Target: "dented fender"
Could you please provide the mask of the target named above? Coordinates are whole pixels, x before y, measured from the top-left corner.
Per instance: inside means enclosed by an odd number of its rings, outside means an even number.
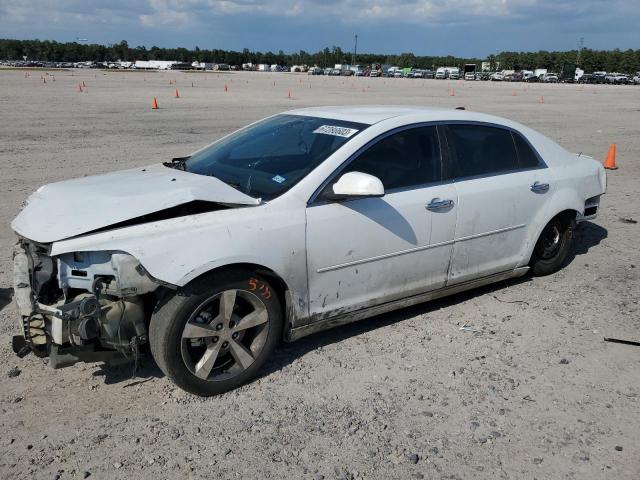
[[[50,254],[56,256],[76,252],[113,251],[125,252],[135,257],[149,274],[155,279],[180,287],[209,271],[226,266],[240,264],[255,264],[272,271],[282,279],[290,291],[295,319],[308,316],[305,237],[305,208],[285,207],[274,203],[248,208],[239,208],[210,212],[137,225],[87,235],[53,243]]]

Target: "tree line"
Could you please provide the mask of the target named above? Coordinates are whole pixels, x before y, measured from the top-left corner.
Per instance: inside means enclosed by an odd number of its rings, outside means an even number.
[[[353,59],[352,52],[347,52],[336,46],[312,53],[301,50],[295,53],[251,51],[247,49],[240,51],[213,49],[161,48],[154,46],[148,49],[144,46],[130,47],[125,40],[112,45],[86,44],[75,42],[64,43],[53,41],[0,39],[0,60],[22,60],[25,55],[30,60],[60,62],[103,61],[172,60],[190,63],[194,61],[240,65],[244,63],[289,65],[303,65],[326,67],[341,63],[351,63]],[[581,50],[524,52],[505,52],[489,55],[486,59],[449,56],[418,56],[412,53],[402,53],[398,55],[387,55],[367,53],[357,53],[356,64],[369,65],[376,63],[418,68],[436,68],[440,66],[461,66],[467,63],[475,63],[479,67],[482,61],[489,61],[492,69],[526,69],[545,68],[559,72],[567,64],[579,66],[588,72],[599,71],[632,73],[640,70],[640,50],[595,50],[586,48]]]

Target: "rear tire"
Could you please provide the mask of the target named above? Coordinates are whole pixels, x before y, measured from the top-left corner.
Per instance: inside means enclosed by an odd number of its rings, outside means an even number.
[[[261,275],[248,271],[228,271],[208,275],[196,280],[161,303],[152,316],[149,333],[151,352],[161,370],[179,387],[191,393],[202,396],[212,396],[231,390],[253,379],[280,341],[283,327],[282,311],[276,290]]]
[[[534,276],[542,276],[549,275],[556,272],[562,268],[571,250],[573,235],[576,224],[575,219],[570,215],[567,214],[554,217],[544,228],[534,248],[530,263],[531,271]]]

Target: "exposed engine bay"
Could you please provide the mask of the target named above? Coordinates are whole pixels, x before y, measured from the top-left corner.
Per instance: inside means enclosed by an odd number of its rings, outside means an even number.
[[[14,292],[20,315],[22,335],[13,337],[13,349],[20,357],[32,352],[41,357],[49,357],[49,364],[54,368],[62,368],[81,361],[107,361],[123,357],[137,359],[140,347],[147,343],[148,324],[152,308],[157,303],[163,282],[152,278],[133,256],[122,252],[75,252],[51,258],[48,245],[22,240],[14,248]]]

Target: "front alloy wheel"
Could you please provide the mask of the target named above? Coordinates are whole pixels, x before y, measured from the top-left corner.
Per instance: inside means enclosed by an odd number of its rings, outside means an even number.
[[[195,281],[160,304],[152,316],[149,331],[151,351],[159,367],[172,381],[185,390],[201,396],[215,395],[233,389],[254,378],[272,352],[282,336],[282,313],[277,293],[267,279],[253,272],[227,271],[206,276]]]
[[[263,349],[268,335],[269,325],[267,308],[258,296],[251,292],[240,290],[226,290],[208,300],[192,314],[183,329],[181,351],[182,358],[189,371],[201,379],[213,381],[218,381],[231,378],[250,367]]]

